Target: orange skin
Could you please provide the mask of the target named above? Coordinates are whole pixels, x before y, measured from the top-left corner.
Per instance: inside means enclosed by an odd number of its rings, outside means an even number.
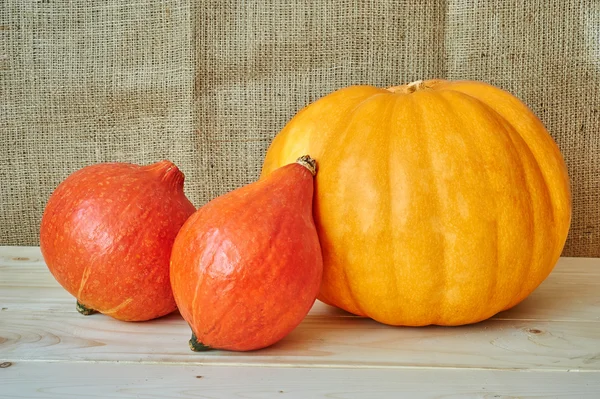
[[[190,344],[196,351],[198,346],[239,351],[260,349],[281,340],[301,322],[312,306],[318,293],[322,275],[322,260],[319,243],[312,216],[313,176],[305,167],[298,164],[291,164],[278,169],[267,179],[247,185],[215,199],[198,210],[183,226],[175,241],[171,261],[171,281],[176,301],[183,318],[189,323],[196,338]]]
[[[568,233],[571,217],[571,198],[567,170],[559,149],[538,118],[521,102],[509,93],[482,82],[432,80],[386,89],[369,86],[351,86],[327,95],[301,110],[274,139],[266,155],[263,167],[263,178],[302,154],[309,153],[320,161],[315,184],[314,217],[324,257],[324,274],[319,299],[353,313],[367,316],[386,324],[416,326],[433,324],[460,325],[484,320],[521,302],[549,275],[559,258]]]
[[[170,161],[161,161],[152,165],[144,166],[122,163],[109,163],[92,165],[75,172],[59,185],[49,199],[41,221],[40,244],[43,256],[49,269],[58,282],[86,308],[95,310],[119,320],[138,321],[153,319],[173,312],[176,308],[169,280],[169,261],[172,245],[179,228],[196,209],[183,193],[184,176]]]

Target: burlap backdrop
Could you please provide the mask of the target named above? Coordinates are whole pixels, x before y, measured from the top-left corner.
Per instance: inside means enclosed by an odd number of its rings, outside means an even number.
[[[168,157],[179,165],[187,177],[186,192],[196,205],[257,178],[267,145],[279,129],[304,105],[342,86],[361,83],[388,86],[424,78],[479,79],[507,89],[525,101],[545,123],[566,158],[571,178],[574,203],[573,226],[563,255],[600,257],[600,93],[600,3],[591,0],[481,1],[468,0],[340,1],[165,1],[155,0],[117,1],[0,0],[0,87],[1,93],[0,245],[37,245],[40,215],[53,188],[72,171],[92,163],[112,160],[147,163]]]

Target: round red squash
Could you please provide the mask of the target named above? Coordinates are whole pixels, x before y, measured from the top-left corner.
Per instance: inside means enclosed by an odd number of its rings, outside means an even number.
[[[387,324],[417,326],[432,324],[457,325],[481,321],[522,301],[547,277],[558,260],[568,234],[571,217],[571,199],[567,170],[559,149],[540,121],[523,103],[507,92],[483,82],[431,80],[386,89],[369,86],[347,87],[330,94],[301,110],[274,139],[263,162],[263,179],[302,153],[311,153],[319,163],[314,204],[314,217],[324,256],[324,275],[319,299],[358,315],[364,315]]]
[[[72,295],[77,298],[77,309],[85,315],[97,311],[120,320],[133,321],[149,320],[168,314],[176,309],[169,278],[169,259],[174,240],[180,228],[196,209],[183,193],[184,175],[172,162],[162,161],[145,167],[126,163],[105,163],[88,166],[73,173],[60,184],[49,198],[42,218],[40,232],[40,246],[46,264],[57,281]]]
[[[299,162],[283,166],[261,181],[252,183],[214,199],[202,207],[184,224],[175,241],[171,261],[171,280],[176,301],[182,315],[193,331],[190,347],[194,350],[221,349],[245,351],[263,348],[278,342],[288,334],[303,320],[316,299],[322,276],[322,257],[312,215],[314,161],[304,156]]]

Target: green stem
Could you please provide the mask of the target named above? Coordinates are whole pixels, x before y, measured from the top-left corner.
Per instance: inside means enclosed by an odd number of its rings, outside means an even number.
[[[77,311],[83,315],[90,315],[96,313],[97,311],[93,309],[89,308],[77,301],[76,308]]]
[[[189,341],[189,346],[191,350],[196,352],[203,351],[207,351],[212,349],[212,348],[206,345],[205,345],[199,341],[198,340],[194,333],[192,331],[192,336],[190,340]]]

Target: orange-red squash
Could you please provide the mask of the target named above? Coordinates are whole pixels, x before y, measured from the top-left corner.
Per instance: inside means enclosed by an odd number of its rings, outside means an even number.
[[[324,256],[324,276],[319,299],[353,313],[367,316],[387,324],[417,326],[432,324],[457,325],[481,321],[522,301],[549,275],[560,255],[568,233],[571,216],[571,200],[567,170],[559,149],[537,117],[521,102],[509,93],[482,82],[431,80],[385,89],[368,86],[352,86],[330,94],[301,110],[274,139],[266,155],[262,176],[266,179],[273,171],[304,153],[311,153],[319,163],[314,205],[314,216]]]
[[[97,311],[120,320],[131,321],[149,320],[168,314],[176,309],[169,278],[169,260],[174,239],[180,228],[196,209],[183,193],[184,176],[174,164],[167,160],[146,166],[123,163],[104,163],[88,166],[73,173],[59,185],[49,199],[42,218],[40,232],[40,246],[46,264],[57,281],[71,294],[77,298],[77,308],[83,315]]]
[[[261,181],[252,183],[217,198],[204,205],[184,224],[175,241],[171,261],[171,280],[176,301],[182,315],[193,331],[190,347],[194,350],[204,350],[209,348],[245,351],[263,348],[280,340],[293,330],[304,318],[316,299],[322,276],[322,257],[312,215],[313,181],[314,161],[303,157],[299,162],[283,166]]]

